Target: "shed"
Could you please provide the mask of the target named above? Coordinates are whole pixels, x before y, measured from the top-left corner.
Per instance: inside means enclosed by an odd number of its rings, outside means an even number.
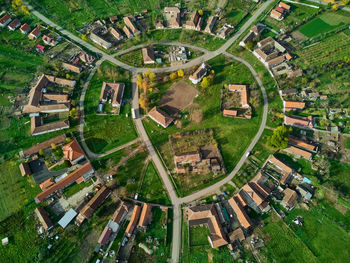
[[[74,219],[77,214],[77,212],[71,208],[59,221],[58,224],[63,228],[64,228]]]
[[[8,244],[9,242],[9,241],[8,237],[6,237],[2,239],[2,244],[3,246]]]

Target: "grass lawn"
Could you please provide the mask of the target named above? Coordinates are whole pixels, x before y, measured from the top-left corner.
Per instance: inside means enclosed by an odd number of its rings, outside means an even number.
[[[350,18],[344,14],[340,13],[331,12],[327,12],[318,16],[310,21],[304,25],[300,27],[299,31],[304,35],[309,38],[329,31],[335,29],[348,23],[350,23]]]
[[[88,186],[92,185],[93,181],[91,179],[85,182],[81,182],[80,184],[75,183],[72,185],[66,188],[63,193],[64,193],[65,197],[68,198],[72,196],[81,190]]]
[[[345,147],[346,149],[350,149],[350,138],[347,138],[345,142]]]
[[[237,119],[223,117],[220,108],[220,95],[223,84],[250,84],[252,88],[255,82],[249,70],[244,65],[226,58],[223,56],[218,56],[208,63],[215,72],[214,85],[206,89],[199,89],[200,95],[193,101],[199,104],[203,112],[203,119],[201,123],[196,124],[183,117],[181,120],[183,128],[179,129],[172,125],[166,129],[157,126],[153,121],[146,119],[143,123],[154,146],[162,153],[161,147],[168,141],[168,135],[178,132],[197,130],[209,128],[214,130],[214,137],[218,144],[224,160],[226,171],[230,172],[241,157],[242,154],[250,142],[252,137],[255,135],[261,120],[261,106],[253,112],[253,117],[251,120]],[[201,187],[205,182],[199,180],[197,185],[193,185],[193,187]],[[182,187],[181,182],[177,182],[178,187]],[[186,193],[192,189],[183,189]],[[163,156],[164,160],[168,156]]]
[[[0,221],[1,221],[12,214],[24,208],[25,205],[32,201],[35,196],[41,191],[39,187],[34,184],[34,180],[31,176],[27,177],[22,177],[17,162],[11,160],[0,163],[0,212]]]
[[[108,62],[104,62],[92,79],[89,87],[86,93],[84,104],[85,115],[84,136],[87,144],[90,150],[96,153],[102,153],[109,150],[126,143],[136,138],[137,134],[131,116],[131,104],[123,104],[121,108],[120,115],[96,115],[97,107],[102,86],[103,81],[116,81],[125,83],[124,98],[122,99],[127,100],[131,98],[131,94],[130,73]],[[125,117],[127,113],[129,117]]]
[[[106,171],[107,171],[110,169],[109,164],[110,163],[113,165],[117,164],[126,154],[125,149],[122,149],[122,150],[115,152],[104,157],[99,158],[92,161],[92,164],[95,170],[103,169],[101,170]]]
[[[208,237],[210,233],[208,227],[204,226],[193,226],[189,228],[190,236],[190,245],[193,246],[207,245],[209,244]]]
[[[350,195],[350,175],[349,177],[350,171],[350,164],[341,163],[337,161],[331,159],[330,177],[326,182],[326,184],[330,183],[335,186],[337,190],[341,192],[343,196],[349,197]]]
[[[167,219],[167,213],[162,211],[159,207],[154,207],[152,210],[152,220],[151,224],[147,228],[147,233],[138,232],[136,236],[136,241],[137,245],[134,246],[134,250],[129,259],[129,262],[155,262],[159,263],[166,262],[170,255],[171,241],[172,241],[170,236],[168,236],[168,233],[171,233],[171,224],[169,224],[170,217]],[[153,254],[151,255],[146,254],[144,250],[138,247],[138,243],[142,243],[153,250]],[[148,244],[146,241],[148,236],[153,238],[152,244]],[[155,239],[158,239],[159,245],[157,245],[158,249],[154,249]],[[167,225],[169,229],[163,228],[163,224]]]
[[[149,162],[145,171],[144,179],[143,179],[140,192],[139,195],[139,200],[145,201],[145,202],[161,204],[167,205],[171,205],[168,195],[166,191],[163,186],[163,183],[157,171],[154,166],[153,162]]]
[[[313,262],[318,262],[318,260],[312,252],[293,232],[278,216],[271,212],[272,213],[269,217],[264,220],[265,226],[261,230],[264,238],[265,248],[262,253],[267,258],[264,262],[284,262],[288,263]]]

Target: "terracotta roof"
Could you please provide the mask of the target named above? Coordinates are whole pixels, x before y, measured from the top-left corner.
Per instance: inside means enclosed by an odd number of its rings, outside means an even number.
[[[240,227],[236,229],[228,235],[231,242],[238,241],[243,242],[241,241],[245,240],[245,236],[243,231],[241,227]]]
[[[272,67],[281,63],[285,61],[285,57],[283,56],[279,56],[277,57],[272,59],[266,62],[268,66]]]
[[[124,17],[123,20],[127,27],[131,30],[134,35],[140,32],[137,28],[135,24],[135,18],[132,16],[127,16],[129,17]]]
[[[124,215],[128,212],[128,208],[124,203],[123,201],[118,208],[116,210],[113,215],[111,220],[115,222],[116,223],[120,224],[122,219],[123,219]]]
[[[285,57],[287,60],[291,60],[293,57],[290,53],[286,53],[285,56]]]
[[[142,52],[144,64],[150,64],[155,63],[154,51],[153,48],[142,48]]]
[[[258,42],[258,46],[262,47],[263,46],[264,46],[268,43],[276,41],[270,36]]]
[[[20,30],[24,33],[26,33],[30,31],[30,26],[26,23],[24,23],[20,28]]]
[[[107,97],[111,97],[112,103],[113,105],[118,106],[120,107],[121,105],[124,92],[125,84],[123,83],[103,82],[103,83],[100,96],[100,100],[104,101],[104,102],[109,98]]]
[[[174,118],[170,117],[170,116],[158,108],[156,107],[154,107],[148,114],[148,116],[159,124],[163,127],[165,128],[169,126],[174,120]]]
[[[257,206],[260,206],[264,201],[266,197],[267,196],[263,196],[258,190],[255,184],[254,184],[250,182],[243,186],[242,190],[248,194],[252,199]]]
[[[36,208],[35,211],[36,214],[43,227],[46,231],[52,228],[53,226],[52,222],[49,217],[49,216],[43,207],[40,206]]]
[[[284,101],[284,106],[285,108],[294,109],[301,109],[305,108],[305,102],[289,101]]]
[[[78,142],[77,142],[75,138],[74,139],[74,140],[66,145],[65,144],[62,148],[64,157],[69,160],[72,161],[73,161],[81,157],[82,156],[84,156],[84,153]]]
[[[27,176],[31,174],[31,170],[29,164],[25,162],[23,164],[22,162],[19,166],[21,173],[22,176]]]
[[[50,123],[44,124],[42,122],[42,118],[39,116],[32,116],[31,119],[31,134],[33,135],[37,135],[51,132],[69,128],[69,121],[67,120],[61,120],[53,122],[48,122]]]
[[[118,40],[122,38],[123,38],[123,36],[119,30],[118,28],[112,27],[110,29],[111,34]]]
[[[229,116],[236,117],[237,115],[237,110],[230,110],[224,109],[223,112],[224,117],[225,116]]]
[[[66,62],[62,62],[62,66],[63,68],[71,71],[76,73],[80,73],[81,71],[81,67],[76,66],[72,64]]]
[[[311,159],[312,155],[313,154],[309,152],[298,148],[293,146],[289,146],[285,149],[284,149],[285,151],[290,153],[294,155],[300,156],[308,160]]]
[[[212,33],[212,31],[217,21],[218,17],[216,16],[210,16],[207,22],[207,24],[204,31],[208,33]]]
[[[247,106],[248,104],[248,90],[246,85],[240,85],[230,84],[228,87],[229,91],[235,92],[239,92],[241,96],[241,105],[243,106]]]
[[[286,206],[290,208],[292,207],[294,203],[298,196],[297,195],[296,191],[293,190],[289,188],[287,188],[283,191],[284,195],[282,202],[281,201],[282,205]]]
[[[301,118],[297,118],[293,117],[285,116],[285,124],[289,125],[293,125],[305,127],[313,127],[312,118],[312,116],[310,116],[306,119]]]
[[[273,164],[278,168],[282,170],[283,174],[287,174],[288,175],[292,173],[292,168],[291,168],[276,158],[275,156],[271,155],[268,160],[270,162]]]
[[[283,15],[279,12],[274,9],[273,9],[270,14],[271,17],[276,19],[279,20],[283,20]]]
[[[250,224],[252,224],[250,219],[244,210],[242,205],[239,199],[236,196],[229,199],[228,202],[232,208],[236,215],[238,220],[243,227],[247,229],[248,228],[252,225]]]
[[[208,226],[210,233],[208,237],[212,247],[216,248],[227,244],[225,234],[221,226],[216,208],[213,204],[208,205],[203,205],[192,207],[188,207],[186,211],[187,211],[187,215],[189,226],[193,226],[205,224]]]
[[[79,214],[77,218],[76,217],[76,222],[78,225],[82,223],[85,219],[89,219],[97,208],[101,205],[104,200],[109,196],[110,192],[109,188],[108,188],[105,186],[103,186],[94,196],[82,209]]]
[[[55,184],[55,180],[54,182],[53,178],[50,178],[46,180],[40,184],[40,188],[43,190],[47,189],[48,188],[54,184]]]
[[[42,202],[44,200],[49,196],[57,191],[62,189],[66,187],[72,183],[80,177],[84,175],[90,171],[94,169],[93,168],[90,163],[91,162],[88,162],[75,170],[70,174],[59,181],[55,184],[44,191],[38,194],[35,198],[35,202],[38,203]]]
[[[83,51],[81,51],[79,55],[79,58],[85,63],[93,63],[95,59],[94,57]]]
[[[56,41],[55,38],[50,35],[43,35],[42,39],[45,44],[49,45],[54,46],[56,45]]]
[[[190,76],[189,78],[192,80],[192,79],[195,80],[201,79],[206,74],[207,70],[204,64],[200,65],[202,66],[199,66],[197,70],[191,75]]]
[[[98,243],[102,245],[103,247],[106,244],[110,237],[112,233],[112,229],[110,227],[106,226],[103,231],[101,235],[98,240]]]
[[[315,151],[316,147],[316,146],[310,144],[304,141],[294,138],[291,136],[289,136],[289,143],[291,144],[299,147],[302,148],[312,151]]]
[[[175,155],[174,158],[174,162],[177,163],[191,162],[192,163],[200,162],[201,160],[201,156],[199,152],[187,152],[189,153],[184,153],[179,155]]]
[[[190,19],[187,21],[186,22],[185,26],[188,27],[192,28],[196,27],[197,24],[199,19],[199,15],[198,11],[193,11],[195,12],[192,12]]]
[[[13,20],[8,26],[10,29],[14,29],[18,28],[21,24],[19,18],[18,20],[17,18]]]
[[[126,229],[125,233],[130,236],[132,233],[134,229],[138,222],[141,210],[141,207],[137,205],[135,205],[133,211],[130,221]]]
[[[278,6],[275,8],[276,11],[282,14],[283,14],[284,10],[284,9]]]
[[[287,76],[290,78],[299,77],[303,75],[303,71],[300,69],[298,69],[287,73]]]
[[[152,215],[152,211],[151,213],[152,208],[149,204],[145,203],[144,202],[142,209],[138,226],[144,227],[148,224],[150,223],[150,219]]]
[[[170,27],[171,27],[175,28],[180,27],[180,13],[176,13],[173,17],[171,17],[169,21]]]
[[[128,27],[124,26],[122,30],[123,30],[127,37],[130,38],[133,36],[132,32],[130,31]]]
[[[286,10],[290,10],[290,6],[284,3],[285,2],[281,2],[279,3],[279,7],[280,7]]]
[[[66,137],[65,133],[61,135],[57,136],[48,140],[33,146],[32,147],[25,150],[23,152],[25,156],[28,156],[39,152],[39,150],[43,150],[47,148],[51,147],[51,144],[59,144],[65,141]]]
[[[36,38],[40,36],[41,32],[39,27],[35,27],[31,32],[29,35],[29,38],[32,39]]]
[[[2,25],[6,23],[10,18],[11,20],[11,16],[7,13],[5,13],[5,15],[0,18],[0,24],[2,24]]]

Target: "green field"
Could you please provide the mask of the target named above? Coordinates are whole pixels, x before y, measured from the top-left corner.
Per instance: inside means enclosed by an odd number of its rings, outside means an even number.
[[[192,246],[196,246],[207,245],[209,244],[208,237],[210,233],[210,232],[207,226],[193,226],[189,228],[190,244]]]
[[[233,61],[222,56],[218,56],[208,63],[215,72],[214,85],[206,89],[199,89],[200,95],[193,101],[199,104],[203,112],[203,118],[202,122],[198,124],[191,122],[186,118],[181,118],[182,128],[180,129],[173,125],[165,129],[158,127],[154,122],[147,119],[143,123],[148,134],[154,146],[162,153],[161,146],[165,144],[168,140],[168,135],[181,131],[190,131],[210,128],[214,130],[214,137],[218,144],[224,161],[227,172],[230,172],[241,157],[242,154],[255,134],[259,126],[261,118],[261,104],[253,113],[253,117],[251,120],[227,118],[222,116],[220,109],[220,95],[223,84],[251,84],[250,89],[254,88],[258,89],[250,72],[244,65]],[[192,187],[201,187],[204,182],[199,177],[192,182]],[[175,183],[185,192],[192,191],[190,188],[184,189],[180,180]],[[167,156],[162,156],[168,164],[173,160],[166,160]]]
[[[171,203],[168,196],[166,191],[163,186],[163,183],[157,171],[152,162],[151,162],[147,165],[142,183],[141,188],[139,195],[139,200],[142,200],[146,202],[167,205],[171,205]]]
[[[340,13],[328,12],[322,14],[318,16],[299,28],[299,31],[304,35],[309,38],[329,31],[350,23],[350,18],[344,14]]]
[[[124,104],[121,109],[120,115],[96,115],[98,103],[103,81],[116,81],[125,83],[124,95],[123,99],[130,99],[131,97],[130,73],[108,62],[104,62],[92,79],[89,87],[86,93],[84,104],[85,117],[84,132],[85,140],[90,150],[96,153],[102,153],[133,140],[137,137],[131,115],[131,104]],[[125,117],[127,113],[129,116]]]

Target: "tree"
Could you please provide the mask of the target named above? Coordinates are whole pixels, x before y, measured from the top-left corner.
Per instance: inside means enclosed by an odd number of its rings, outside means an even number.
[[[71,167],[71,164],[69,160],[64,160],[64,163],[65,167],[68,167],[66,168]]]
[[[328,2],[327,7],[329,9],[331,9],[332,5],[332,3],[330,2]]]
[[[177,72],[174,72],[170,74],[170,80],[173,81],[178,77]]]
[[[147,78],[149,78],[149,76],[151,73],[150,69],[149,71],[148,69],[145,73],[144,71],[144,76]]]
[[[30,12],[28,7],[24,5],[22,5],[20,9],[22,13],[25,13],[23,14],[28,15]]]
[[[293,130],[289,127],[283,126],[279,126],[273,131],[273,135],[272,135],[267,138],[267,146],[274,148],[283,149],[285,149],[288,145],[288,137],[290,133]]]
[[[43,156],[43,150],[41,148],[38,152],[39,155],[42,156]]]
[[[246,49],[249,50],[253,50],[254,45],[252,41],[247,41],[246,45],[245,46]]]
[[[149,81],[146,77],[144,80],[143,78],[142,84],[142,88],[144,93],[146,94],[148,89],[150,88]]]
[[[348,5],[350,1],[350,0],[342,0],[342,2],[344,5]]]
[[[338,10],[338,5],[336,4],[335,3],[332,7],[333,10],[336,11]]]
[[[156,77],[156,74],[154,72],[150,72],[149,76],[149,80],[150,78],[151,82],[155,82],[154,81]]]
[[[203,88],[208,88],[210,85],[208,78],[209,77],[205,77],[202,79],[201,86]]]
[[[67,73],[66,75],[66,79],[70,79],[71,75],[70,77],[70,74]]]
[[[56,144],[52,143],[51,146],[52,149],[54,150],[58,149],[57,148]]]
[[[72,108],[69,113],[69,116],[73,118],[74,117],[76,116],[76,108]]]
[[[182,78],[184,75],[184,73],[182,69],[179,69],[177,72],[178,77]]]
[[[86,34],[82,34],[81,38],[83,41],[87,41],[87,35]]]
[[[146,94],[141,94],[139,100],[140,107],[146,111],[148,110],[149,106],[149,102]]]
[[[201,8],[199,11],[198,9],[198,14],[201,16],[203,16],[204,12]]]

